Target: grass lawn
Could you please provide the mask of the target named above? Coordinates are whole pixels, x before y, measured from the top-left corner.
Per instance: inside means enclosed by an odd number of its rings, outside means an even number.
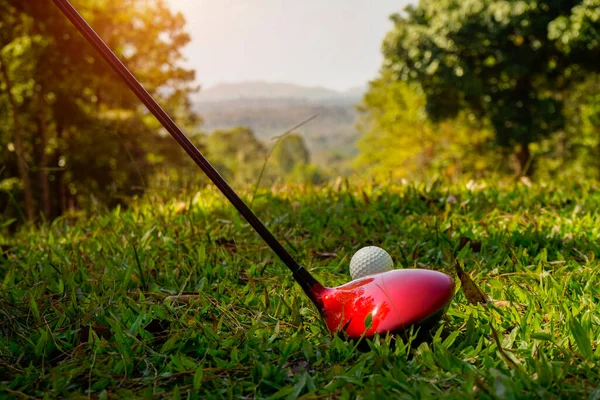
[[[497,302],[494,306],[470,305],[459,288],[447,314],[429,341],[419,344],[382,337],[369,342],[367,352],[328,332],[311,303],[294,283],[287,269],[213,188],[167,202],[154,197],[127,210],[118,210],[75,222],[65,217],[39,230],[3,238],[0,260],[0,398],[266,398],[487,398],[600,399],[600,281],[598,277],[600,248],[600,190],[592,185],[528,186],[520,183],[503,187],[429,186],[295,187],[261,193],[252,207],[297,258],[327,286],[348,282],[348,262],[354,252],[367,244],[379,245],[390,252],[398,268],[426,267],[453,273],[452,255],[456,256],[481,289]],[[188,302],[165,300],[170,295],[192,293]]]

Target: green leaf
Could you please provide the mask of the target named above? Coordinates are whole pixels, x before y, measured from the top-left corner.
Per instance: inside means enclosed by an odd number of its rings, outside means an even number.
[[[193,380],[193,386],[194,390],[199,390],[202,384],[203,378],[203,368],[204,367],[200,366],[196,369]]]
[[[179,385],[176,385],[173,390],[172,393],[172,400],[181,400],[180,391]]]
[[[307,381],[307,374],[308,373],[304,372],[299,376],[299,378],[298,382],[294,385],[294,389],[293,392],[288,395],[288,399],[295,399],[299,397],[306,385]]]
[[[40,319],[40,315],[38,306],[33,292],[31,292],[29,298],[29,303],[31,311],[36,321],[39,321]]]
[[[294,392],[295,387],[293,386],[287,386],[280,389],[275,393],[271,396],[268,398],[271,400],[277,400],[285,397],[289,395],[293,392]]]
[[[590,339],[587,333],[577,319],[573,318],[569,323],[571,332],[576,342],[580,352],[587,360],[592,357],[593,353]]]
[[[371,328],[372,326],[372,315],[370,312],[366,317],[364,323],[364,325],[367,330]]]
[[[530,336],[533,340],[534,339],[545,341],[551,341],[553,340],[553,336],[547,333],[541,332],[535,332],[530,335]]]

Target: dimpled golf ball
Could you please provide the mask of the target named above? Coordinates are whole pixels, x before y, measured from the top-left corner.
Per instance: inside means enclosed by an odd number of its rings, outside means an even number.
[[[388,271],[393,269],[393,262],[391,257],[384,249],[374,246],[370,246],[359,249],[353,256],[350,261],[350,274],[353,280],[374,274]]]

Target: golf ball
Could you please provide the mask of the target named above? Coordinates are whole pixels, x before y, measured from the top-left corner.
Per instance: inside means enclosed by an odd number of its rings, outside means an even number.
[[[384,249],[374,246],[370,246],[359,249],[353,256],[350,261],[350,274],[353,280],[374,274],[388,271],[393,269],[393,262],[391,257]]]

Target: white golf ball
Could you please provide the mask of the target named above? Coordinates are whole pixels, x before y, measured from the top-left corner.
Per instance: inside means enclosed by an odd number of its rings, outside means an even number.
[[[370,246],[359,249],[353,256],[350,261],[350,274],[353,280],[374,274],[388,271],[393,269],[393,262],[391,257],[384,249],[374,246]]]

